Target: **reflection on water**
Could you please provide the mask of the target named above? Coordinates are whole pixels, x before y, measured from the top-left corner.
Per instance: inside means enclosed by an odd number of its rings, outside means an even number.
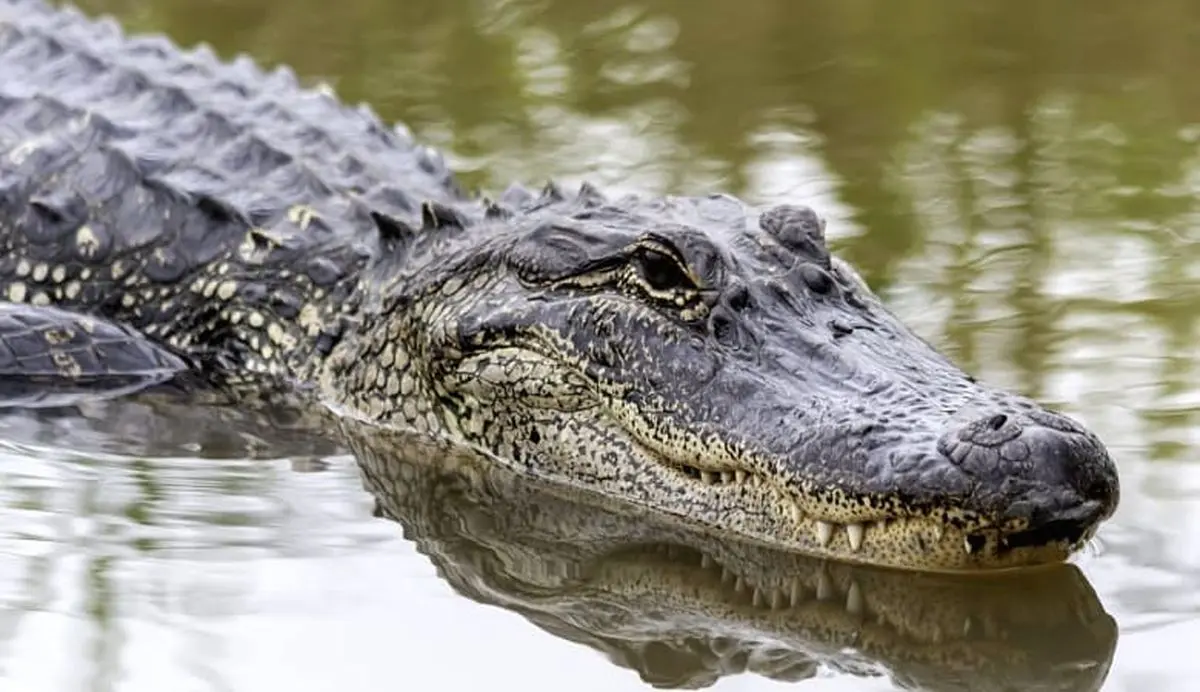
[[[807,200],[830,218],[830,237],[907,322],[980,376],[1058,405],[1100,431],[1121,465],[1122,507],[1079,566],[1100,597],[1070,569],[1015,588],[980,589],[794,564],[804,602],[772,611],[698,566],[707,557],[749,585],[789,585],[776,558],[685,536],[645,536],[637,549],[619,533],[572,555],[547,525],[570,506],[545,499],[560,514],[505,516],[527,491],[459,483],[464,499],[422,512],[379,491],[382,512],[400,523],[455,591],[373,509],[353,461],[326,435],[304,433],[306,421],[227,411],[218,416],[161,403],[97,406],[0,420],[0,560],[0,679],[18,689],[423,687],[637,689],[639,676],[659,684],[700,684],[744,668],[761,674],[719,678],[718,688],[756,689],[799,677],[801,688],[851,689],[999,680],[996,661],[1021,684],[1077,687],[1105,678],[1105,689],[1190,689],[1200,670],[1200,539],[1192,528],[1200,524],[1200,357],[1200,81],[1200,5],[1195,3],[1037,2],[706,0],[445,0],[211,3],[200,0],[87,0],[87,9],[113,11],[130,30],[164,31],[183,43],[207,41],[225,56],[242,50],[269,64],[287,63],[306,80],[323,81],[446,150],[469,183],[490,188],[554,177],[651,192],[732,191],[756,202]],[[599,508],[578,530],[618,530]],[[1104,676],[1113,639],[1104,611],[1120,626],[1111,672]],[[476,606],[455,593],[520,612]],[[814,598],[823,582],[833,589],[829,602]]]

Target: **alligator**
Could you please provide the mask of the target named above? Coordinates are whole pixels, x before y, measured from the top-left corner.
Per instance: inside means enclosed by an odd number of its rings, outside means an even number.
[[[267,72],[246,57],[222,61],[205,44],[185,51],[161,36],[126,36],[116,21],[32,0],[0,0],[0,375],[15,404],[37,405],[38,390],[100,394],[109,385],[124,395],[173,380],[247,402],[278,397],[305,402],[330,416],[455,440],[523,473],[670,513],[682,521],[817,557],[921,571],[992,571],[1064,562],[1085,545],[1119,504],[1116,464],[1093,430],[1027,397],[979,382],[890,312],[853,267],[828,249],[825,219],[802,203],[755,207],[731,194],[639,195],[549,183],[538,191],[516,183],[492,198],[463,187],[440,153],[422,145],[402,126],[389,127],[366,106],[344,106],[328,88],[305,88],[286,66]]]

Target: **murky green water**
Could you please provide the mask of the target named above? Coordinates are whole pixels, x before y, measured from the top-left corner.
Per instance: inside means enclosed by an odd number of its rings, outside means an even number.
[[[728,689],[879,690],[905,685],[937,689],[1195,690],[1200,670],[1200,353],[1200,7],[1192,2],[876,0],[649,0],[638,3],[560,0],[255,1],[91,0],[88,9],[116,12],[131,30],[164,31],[181,42],[208,41],[226,56],[244,50],[267,64],[286,63],[447,149],[471,183],[491,188],[552,177],[646,191],[731,191],[756,202],[805,200],[829,216],[831,237],[903,318],[977,374],[1062,407],[1099,430],[1119,460],[1124,490],[1121,510],[1075,567],[1003,583],[963,583],[840,568],[715,543],[604,508],[590,508],[477,471],[438,471],[422,453],[390,466],[238,415],[147,403],[86,407],[72,415],[0,419],[0,682],[5,690],[507,689],[637,690],[650,684]]]

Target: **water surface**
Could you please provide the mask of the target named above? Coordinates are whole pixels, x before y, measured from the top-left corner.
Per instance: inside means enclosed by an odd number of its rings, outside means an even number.
[[[595,1],[503,0],[312,1],[89,0],[88,12],[114,12],[131,31],[164,32],[181,43],[209,42],[224,57],[246,52],[267,66],[289,64],[307,83],[323,82],[446,151],[469,184],[498,191],[515,179],[536,185],[549,177],[641,192],[732,192],[758,204],[803,200],[827,215],[831,238],[902,318],[972,372],[1070,412],[1100,432],[1121,466],[1121,510],[1072,568],[1016,583],[988,586],[911,581],[718,545],[598,509],[584,513],[501,480],[396,462],[382,477],[337,441],[287,432],[288,422],[159,402],[102,405],[0,420],[0,684],[13,690],[486,689],[639,690],[651,685],[726,689],[886,690],[901,686],[949,689],[1193,690],[1200,668],[1200,465],[1200,80],[1200,5],[1187,2],[1034,2],[710,0]],[[579,534],[596,539],[586,551],[571,542]]]

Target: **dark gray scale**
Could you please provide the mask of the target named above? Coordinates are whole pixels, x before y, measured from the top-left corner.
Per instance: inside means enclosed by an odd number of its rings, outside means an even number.
[[[55,308],[0,302],[0,408],[23,407],[66,406],[84,399],[111,398],[166,383],[187,373],[188,365],[183,359],[148,340],[127,326]]]

